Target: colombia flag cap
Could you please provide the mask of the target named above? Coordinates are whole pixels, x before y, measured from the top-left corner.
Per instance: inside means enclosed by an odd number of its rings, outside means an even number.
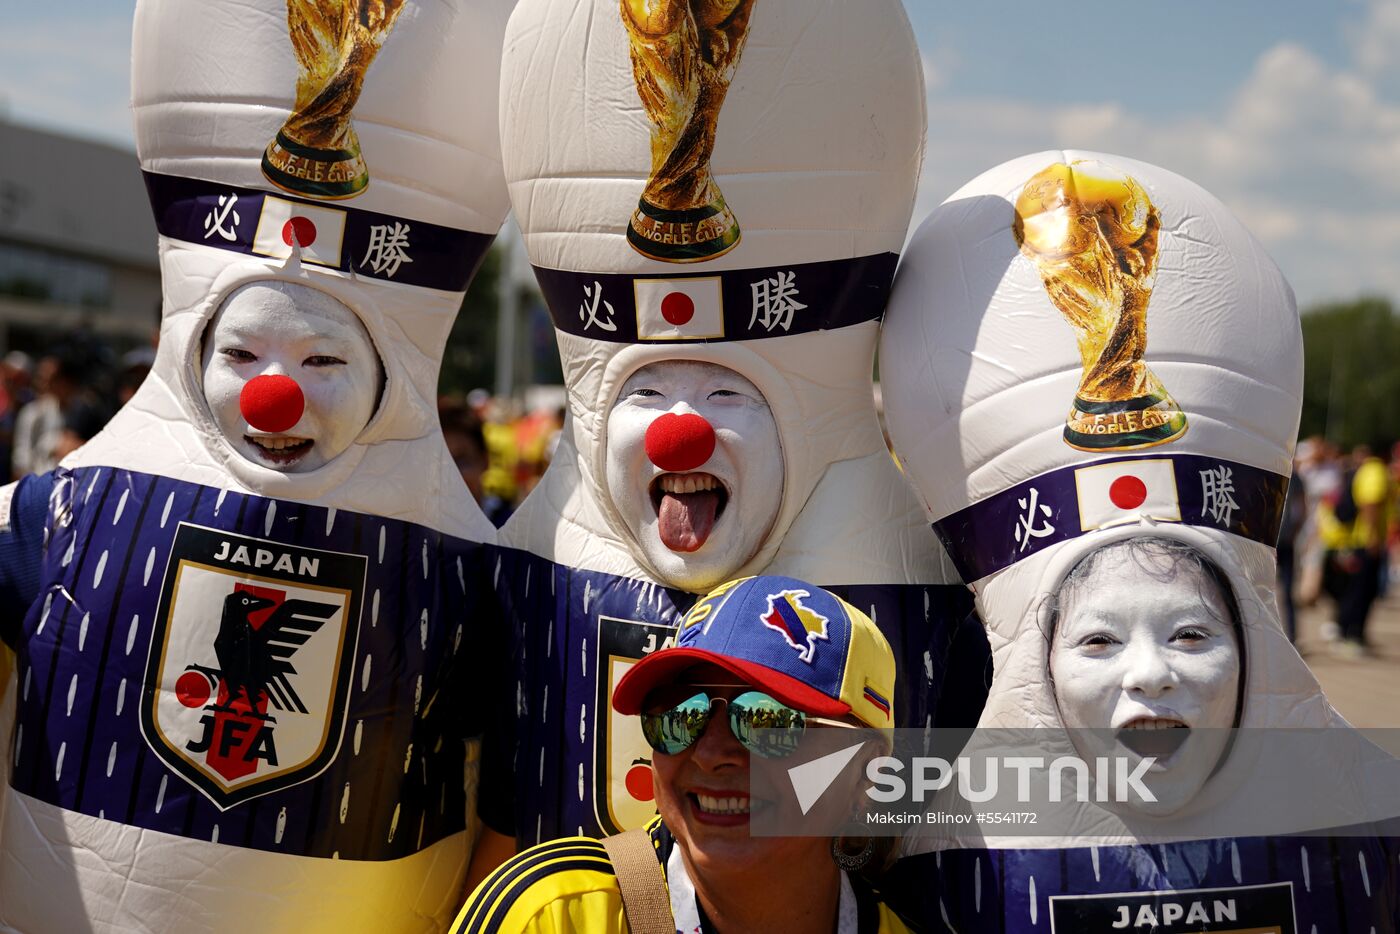
[[[720,666],[788,705],[813,715],[833,717],[852,714],[875,729],[894,726],[895,659],[889,643],[869,617],[834,595],[814,585],[788,577],[758,576],[727,582],[697,602],[682,622],[674,644],[641,660],[621,678],[614,693],[613,707],[625,715],[639,715],[649,692],[676,679],[686,669],[705,662]]]

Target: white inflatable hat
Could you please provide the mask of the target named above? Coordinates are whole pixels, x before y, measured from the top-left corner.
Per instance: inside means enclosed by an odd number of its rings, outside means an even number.
[[[132,83],[137,145],[159,232],[165,303],[160,345],[152,376],[104,434],[83,449],[75,464],[114,463],[211,485],[396,516],[471,539],[489,541],[494,533],[464,490],[440,439],[436,410],[437,378],[443,347],[467,285],[509,210],[500,167],[496,116],[499,45],[510,3],[439,0],[338,5],[260,0],[231,7],[208,0],[141,0],[135,16]],[[385,386],[376,413],[350,449],[317,470],[283,473],[244,458],[219,434],[199,388],[200,345],[209,320],[233,290],[256,280],[300,284],[323,291],[354,311],[368,331],[384,366]],[[401,469],[411,456],[419,467],[411,472]]]
[[[1049,674],[1046,607],[1070,569],[1108,542],[1146,535],[1183,541],[1211,557],[1226,573],[1242,611],[1244,667],[1239,727],[1344,727],[1280,627],[1275,602],[1275,545],[1301,405],[1302,338],[1292,290],[1259,244],[1217,199],[1183,177],[1134,160],[1096,153],[1051,151],[1019,158],[983,173],[938,207],[914,236],[897,284],[881,345],[882,383],[894,447],[950,555],[973,590],[993,648],[995,675],[980,727],[1059,727],[1062,720]],[[1239,792],[1249,758],[1236,754],[1195,808],[1208,832],[1210,807]]]
[[[785,474],[781,505],[761,548],[734,575],[786,572],[825,582],[943,581],[937,545],[908,513],[909,502],[886,455],[870,392],[872,355],[898,252],[904,241],[923,154],[924,88],[913,34],[899,0],[854,4],[831,0],[729,0],[699,14],[687,3],[652,4],[594,0],[523,0],[509,22],[502,75],[502,143],[512,203],[557,330],[572,418],[550,473],[504,534],[562,563],[664,581],[624,524],[604,482],[607,416],[628,375],[657,360],[695,360],[723,365],[747,377],[765,396],[779,428]],[[840,479],[828,468],[864,458],[874,472]],[[783,565],[784,541],[795,537],[802,564]],[[848,536],[863,530],[887,541],[867,549]],[[576,532],[553,532],[560,514]]]

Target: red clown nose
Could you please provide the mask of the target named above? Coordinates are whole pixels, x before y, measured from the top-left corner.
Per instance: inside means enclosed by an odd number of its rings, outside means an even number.
[[[704,464],[715,451],[716,439],[713,428],[705,418],[694,413],[678,414],[667,413],[660,416],[648,427],[645,437],[645,451],[654,465],[666,472],[685,472],[695,470]]]
[[[303,414],[305,402],[302,391],[295,380],[286,375],[260,375],[249,381],[244,387],[240,395],[240,411],[247,422],[254,430],[269,432],[284,432],[294,426]]]

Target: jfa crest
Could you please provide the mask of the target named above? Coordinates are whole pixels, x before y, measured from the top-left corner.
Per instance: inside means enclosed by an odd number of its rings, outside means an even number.
[[[675,631],[673,626],[599,616],[597,691],[593,732],[594,760],[593,792],[595,817],[605,833],[613,834],[641,827],[656,813],[651,767],[652,750],[645,740],[638,717],[618,714],[612,707],[611,700],[618,681],[638,660],[673,642]]]
[[[314,778],[334,760],[343,734],[367,564],[363,556],[305,548],[181,522],[167,567],[149,653],[141,714],[142,733],[156,755],[222,809]]]

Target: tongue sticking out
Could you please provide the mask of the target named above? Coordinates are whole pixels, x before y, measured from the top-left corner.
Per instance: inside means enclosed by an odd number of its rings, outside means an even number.
[[[716,490],[688,493],[663,493],[658,510],[660,538],[667,548],[677,552],[687,553],[699,550],[705,543],[714,527],[720,502],[720,492]]]

